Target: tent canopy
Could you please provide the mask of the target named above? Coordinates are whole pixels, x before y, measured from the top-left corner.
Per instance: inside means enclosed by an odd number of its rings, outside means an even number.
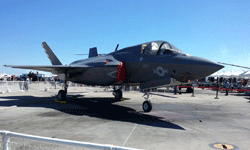
[[[250,77],[250,70],[247,71],[239,75],[239,77]]]
[[[245,76],[239,76],[241,75],[245,72],[242,70],[240,70],[236,71],[232,69],[229,71],[225,71],[224,69],[224,71],[220,73],[216,72],[213,74],[207,77],[222,77],[226,78],[241,77],[250,77],[250,72],[249,70],[249,74],[245,74]]]

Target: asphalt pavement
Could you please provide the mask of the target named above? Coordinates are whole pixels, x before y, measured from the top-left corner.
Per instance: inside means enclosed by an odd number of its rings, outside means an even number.
[[[59,89],[49,88],[48,92],[43,89],[34,89],[24,92],[19,92],[5,93],[0,95],[0,130],[4,130],[21,133],[47,137],[103,144],[110,144],[120,146],[142,149],[200,149],[204,150],[225,149],[237,149],[246,150],[250,149],[250,109],[249,96],[244,96],[244,94],[231,93],[227,96],[223,93],[219,92],[219,99],[215,99],[215,91],[209,90],[195,89],[195,97],[190,93],[185,93],[174,95],[171,90],[168,92],[152,92],[150,98],[153,105],[153,110],[149,113],[144,113],[142,109],[142,104],[144,99],[139,91],[124,91],[122,100],[118,101],[114,99],[111,90],[107,91],[100,87],[70,87],[68,90],[69,99],[65,102],[61,102],[57,101],[56,95]]]

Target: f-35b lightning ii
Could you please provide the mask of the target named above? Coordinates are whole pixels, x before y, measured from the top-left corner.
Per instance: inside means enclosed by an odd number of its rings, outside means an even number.
[[[117,50],[118,46],[117,46],[115,51],[105,55],[98,55],[96,47],[90,49],[89,58],[75,61],[68,65],[63,65],[45,42],[42,43],[42,47],[44,48],[45,52],[53,65],[48,66],[14,65],[4,65],[7,67],[38,70],[50,72],[54,74],[58,74],[59,78],[63,79],[65,83],[64,90],[60,90],[58,93],[58,101],[66,100],[68,84],[68,81],[89,85],[111,86],[136,85],[140,86],[140,89],[148,89],[172,84],[171,79],[181,82],[185,82],[188,80],[193,80],[205,77],[223,68],[224,66],[206,59],[189,55],[184,53],[173,45],[165,41],[153,41]],[[145,112],[150,112],[152,109],[152,105],[147,97],[143,103],[142,107]],[[116,99],[122,99],[122,93],[121,89],[114,89],[113,93]]]

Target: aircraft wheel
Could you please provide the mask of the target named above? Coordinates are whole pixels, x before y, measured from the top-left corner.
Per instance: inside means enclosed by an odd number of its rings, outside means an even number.
[[[66,99],[66,92],[64,90],[60,90],[58,93],[58,96],[57,97],[59,101],[65,101]]]
[[[120,100],[122,97],[122,93],[121,89],[116,90],[114,91],[115,95],[115,99],[116,99]]]
[[[146,112],[150,112],[152,110],[152,106],[151,102],[147,101],[144,101],[142,107],[145,113]]]

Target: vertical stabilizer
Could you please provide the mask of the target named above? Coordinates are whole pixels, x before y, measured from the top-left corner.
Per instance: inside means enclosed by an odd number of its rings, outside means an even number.
[[[62,65],[62,64],[53,52],[47,44],[48,43],[44,42],[41,44],[44,49],[46,54],[47,54],[47,56],[50,60],[53,66],[54,65]]]
[[[94,57],[98,56],[97,49],[96,47],[92,47],[94,48],[90,48],[89,51],[89,59],[90,57]]]

